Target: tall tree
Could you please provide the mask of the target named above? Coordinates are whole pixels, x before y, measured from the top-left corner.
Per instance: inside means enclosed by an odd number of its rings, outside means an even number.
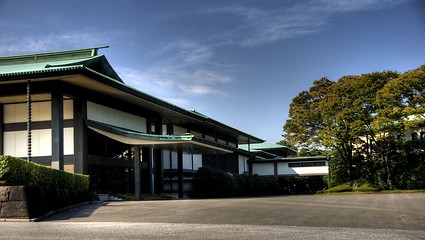
[[[339,159],[338,163],[345,166],[341,169],[346,169],[347,180],[351,180],[355,178],[355,167],[357,167],[359,158],[354,158],[353,155],[356,149],[364,143],[364,139],[371,135],[376,135],[371,126],[377,113],[377,108],[374,104],[376,100],[377,92],[390,81],[399,76],[394,72],[386,71],[360,75],[361,76],[345,76],[334,82],[324,78],[314,82],[314,86],[308,91],[301,92],[298,96],[293,99],[290,108],[289,120],[284,124],[285,136],[289,142],[303,146],[309,146],[315,144],[334,149],[339,153]]]
[[[319,145],[321,145],[321,141],[319,137],[319,131],[324,128],[323,122],[323,118],[318,109],[321,101],[326,93],[328,87],[334,84],[334,82],[326,78],[322,78],[313,82],[313,86],[307,91],[303,91],[293,98],[289,111],[289,117],[284,126],[284,136],[288,143],[288,145],[299,147],[309,147]]]

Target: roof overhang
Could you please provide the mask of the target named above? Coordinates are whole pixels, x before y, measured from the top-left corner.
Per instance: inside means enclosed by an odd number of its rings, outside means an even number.
[[[151,147],[155,149],[175,150],[179,150],[187,152],[203,154],[212,153],[232,153],[233,151],[229,146],[207,141],[207,140],[198,138],[193,135],[186,134],[182,135],[162,135],[148,134],[136,131],[121,128],[114,126],[92,121],[87,121],[87,127],[101,135],[122,143],[135,146],[142,146]]]

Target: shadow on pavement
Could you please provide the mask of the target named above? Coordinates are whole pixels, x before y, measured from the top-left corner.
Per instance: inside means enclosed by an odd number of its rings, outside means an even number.
[[[94,202],[96,203],[92,203],[80,206],[74,207],[72,207],[66,210],[60,211],[48,217],[41,220],[42,221],[53,221],[68,220],[74,218],[86,218],[91,216],[96,210],[102,206],[105,206],[109,203],[99,202]]]

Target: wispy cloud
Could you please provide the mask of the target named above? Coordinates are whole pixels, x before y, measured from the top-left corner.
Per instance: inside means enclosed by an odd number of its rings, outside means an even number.
[[[214,8],[203,9],[200,13],[209,14],[228,14],[238,17],[241,21],[235,21],[237,24],[232,27],[231,31],[218,33],[215,38],[217,41],[217,36],[221,36],[224,43],[229,43],[244,46],[255,46],[286,39],[295,38],[304,35],[319,32],[326,28],[331,22],[332,17],[341,14],[350,12],[370,10],[378,10],[396,6],[410,0],[358,0],[354,1],[350,0],[311,0],[302,2],[294,1],[287,4],[281,4],[274,8],[261,8],[256,6],[236,5]]]
[[[116,32],[112,33],[87,31],[76,32],[70,31],[71,32],[53,33],[46,35],[31,35],[20,37],[0,37],[0,55],[11,55],[24,54],[49,51],[66,50],[78,48],[90,47],[109,44],[113,36],[119,35],[124,33]]]
[[[225,84],[232,82],[233,78],[218,71],[202,69],[200,70],[191,71],[182,67],[167,65],[168,66],[157,67],[159,66],[153,67],[146,71],[142,72],[134,68],[122,67],[116,67],[118,73],[127,84],[152,95],[156,96],[178,105],[189,107],[190,99],[194,97],[209,95],[221,97],[230,97],[229,93],[221,90]]]
[[[188,107],[189,99],[194,97],[207,95],[219,97],[228,97],[231,95],[223,90],[225,85],[233,82],[233,77],[226,71],[226,67],[214,63],[213,59],[214,55],[214,49],[209,45],[190,40],[179,39],[163,45],[148,55],[158,57],[163,60],[154,64],[144,72],[138,70],[133,68],[123,67],[118,67],[117,72],[127,84],[136,87],[136,88],[176,104],[181,104]],[[184,93],[179,95],[182,97],[175,97],[177,92]]]

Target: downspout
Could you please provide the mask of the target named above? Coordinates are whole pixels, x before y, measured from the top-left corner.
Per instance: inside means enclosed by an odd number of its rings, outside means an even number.
[[[31,161],[32,145],[32,125],[31,127],[32,119],[32,109],[31,104],[32,106],[31,93],[31,80],[28,80],[27,83],[27,126],[27,160],[30,161]]]

